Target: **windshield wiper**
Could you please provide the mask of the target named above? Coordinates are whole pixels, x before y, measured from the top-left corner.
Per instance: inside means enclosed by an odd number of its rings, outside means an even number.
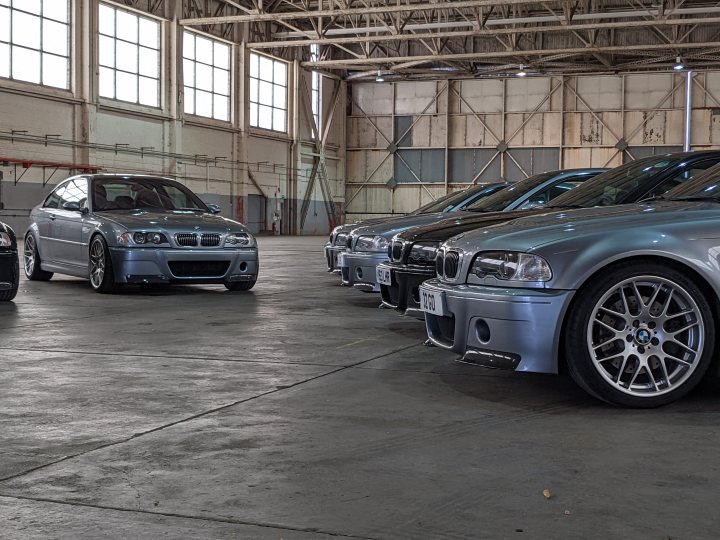
[[[542,208],[547,209],[583,209],[588,207],[581,205],[580,205],[549,205]]]
[[[678,201],[692,201],[707,202],[711,202],[720,203],[720,199],[716,196],[700,195],[696,195],[694,196],[675,197],[667,200]]]
[[[470,208],[467,208],[463,211],[480,212],[489,212],[489,210],[488,209],[480,208],[474,208],[468,207]]]

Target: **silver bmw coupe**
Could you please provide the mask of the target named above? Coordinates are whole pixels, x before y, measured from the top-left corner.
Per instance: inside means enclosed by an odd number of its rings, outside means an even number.
[[[175,283],[223,283],[228,290],[250,290],[256,282],[259,266],[257,245],[254,237],[243,224],[219,216],[220,207],[203,203],[192,191],[172,179],[145,175],[101,174],[73,176],[60,183],[46,199],[30,213],[31,223],[24,240],[24,270],[28,280],[47,281],[56,273],[89,279],[92,288],[99,292],[113,292],[123,284]]]
[[[424,282],[419,291],[429,337],[435,345],[463,354],[463,361],[482,366],[521,371],[557,373],[563,359],[574,380],[589,393],[612,404],[631,407],[656,407],[677,399],[695,387],[717,357],[718,308],[720,300],[720,166],[646,203],[558,212],[524,218],[458,235],[442,245],[436,262],[438,278]]]

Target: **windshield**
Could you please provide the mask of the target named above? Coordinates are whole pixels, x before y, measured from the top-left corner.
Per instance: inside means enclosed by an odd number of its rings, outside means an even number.
[[[530,191],[558,174],[558,170],[539,174],[517,182],[506,188],[467,207],[467,210],[484,212],[503,211],[511,204]]]
[[[425,213],[447,212],[454,209],[460,204],[468,198],[486,195],[487,196],[503,188],[502,184],[497,185],[479,186],[475,186],[458,192],[454,192],[428,204],[415,211],[414,214],[427,214]]]
[[[625,196],[632,193],[656,175],[663,172],[681,161],[684,157],[652,156],[654,157],[640,159],[616,168],[597,176],[591,181],[553,200],[550,207],[571,207],[578,206],[582,207],[605,206],[619,204],[624,200]]]
[[[708,198],[720,198],[720,163],[710,168],[702,174],[686,183],[680,185],[665,194],[664,199]]]
[[[209,212],[207,206],[195,195],[188,189],[174,181],[158,178],[115,177],[94,179],[92,192],[93,208],[96,211],[130,210],[137,209],[183,210]]]

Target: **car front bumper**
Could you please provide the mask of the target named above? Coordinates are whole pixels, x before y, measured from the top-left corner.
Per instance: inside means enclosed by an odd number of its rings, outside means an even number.
[[[346,251],[346,247],[342,246],[333,245],[329,243],[326,243],[324,248],[328,272],[340,273],[339,261],[338,261],[340,254]]]
[[[441,293],[443,315],[425,313],[426,326],[429,338],[436,345],[463,355],[462,361],[486,367],[532,372],[557,373],[559,344],[562,321],[575,291],[565,290],[506,288],[463,284],[459,285],[446,285],[435,278],[422,284],[421,289],[432,293]]]
[[[350,286],[365,292],[380,292],[379,285],[376,280],[376,268],[378,264],[387,261],[387,252],[369,253],[364,253],[344,252],[339,259],[340,263],[341,275],[343,285]]]
[[[18,252],[13,249],[4,249],[0,251],[0,290],[10,290],[14,289],[19,280],[19,276],[17,272],[18,265],[16,264],[18,260]]]
[[[255,281],[259,270],[258,248],[238,249],[202,249],[195,250],[160,248],[130,248],[114,247],[110,249],[115,279],[119,283],[141,284],[150,283],[218,283],[248,281]]]
[[[420,319],[424,319],[424,312],[420,309],[419,300],[419,286],[424,282],[435,277],[436,273],[434,267],[417,267],[386,262],[378,266],[389,270],[391,277],[391,285],[380,284],[383,305],[401,312],[406,315]]]

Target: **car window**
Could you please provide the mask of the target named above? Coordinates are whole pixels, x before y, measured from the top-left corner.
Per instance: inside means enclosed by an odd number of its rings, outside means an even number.
[[[660,183],[647,193],[644,198],[650,198],[660,196],[686,182],[694,178],[716,164],[716,161],[707,161],[691,165],[693,168],[681,171]]]
[[[475,211],[488,212],[505,210],[509,206],[525,193],[537,187],[559,173],[559,171],[553,171],[532,176],[523,180],[517,182],[499,191],[488,197],[482,199],[473,204],[468,206],[466,210]]]
[[[578,181],[571,181],[559,183],[534,194],[523,202],[517,209],[526,209],[547,204],[552,200],[559,196],[564,194],[580,185],[585,179]],[[588,175],[587,180],[593,176]]]
[[[188,189],[175,182],[158,178],[131,178],[104,178],[96,179],[93,184],[93,208],[98,211],[149,209],[201,211],[205,212],[209,211],[202,201]]]
[[[83,178],[78,178],[62,184],[56,188],[46,200],[44,204],[44,208],[62,208],[65,203],[72,202],[76,202],[82,207],[87,207],[87,180]]]

